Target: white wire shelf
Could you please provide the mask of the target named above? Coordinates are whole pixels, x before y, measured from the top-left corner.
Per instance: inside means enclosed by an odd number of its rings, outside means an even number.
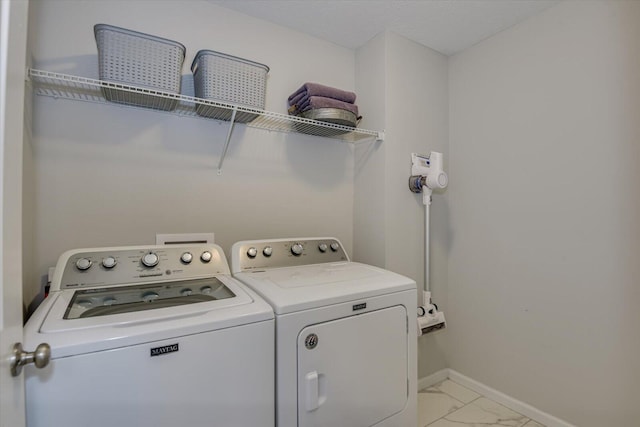
[[[177,115],[198,118],[231,121],[230,136],[234,123],[243,123],[250,127],[279,132],[292,132],[330,138],[353,143],[369,140],[383,141],[385,135],[381,132],[344,126],[236,105],[183,95],[178,95],[160,91],[88,78],[34,69],[28,69],[28,75],[33,84],[34,94],[73,100],[134,106],[166,112]],[[201,114],[205,117],[196,112],[196,104]]]

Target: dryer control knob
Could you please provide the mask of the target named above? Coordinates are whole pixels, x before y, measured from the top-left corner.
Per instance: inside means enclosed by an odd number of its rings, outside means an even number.
[[[159,258],[157,254],[153,252],[148,252],[150,253],[145,254],[141,259],[142,264],[147,267],[152,267],[156,266],[159,262]]]
[[[263,255],[267,257],[269,257],[271,256],[273,252],[273,248],[270,246],[266,246],[263,250]]]
[[[78,270],[84,271],[89,269],[92,265],[92,261],[87,258],[81,258],[77,260],[75,264]]]
[[[337,242],[332,242],[330,246],[332,251],[335,252],[337,252],[340,246],[339,245]]]
[[[323,253],[327,251],[328,247],[325,243],[321,243],[320,245],[319,243],[318,249]]]
[[[207,263],[211,261],[212,257],[212,253],[210,251],[206,251],[201,254],[200,258],[202,262]]]
[[[104,268],[109,269],[113,268],[117,264],[117,260],[113,256],[109,256],[104,258],[103,258],[101,263]]]
[[[187,264],[191,263],[193,259],[193,255],[189,252],[185,252],[181,255],[180,259],[182,263]]]
[[[250,258],[255,258],[257,255],[257,249],[254,247],[250,247],[247,251],[247,256]]]
[[[296,256],[297,256],[301,255],[303,251],[303,247],[302,244],[298,243],[296,243],[291,246],[291,253]]]

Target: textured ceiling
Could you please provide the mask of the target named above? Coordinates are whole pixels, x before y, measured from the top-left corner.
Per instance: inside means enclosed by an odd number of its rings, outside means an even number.
[[[362,0],[355,1],[345,0],[208,0],[212,3],[323,39],[351,49],[360,47],[377,34],[385,30],[390,30],[407,38],[447,55],[455,54],[559,2],[559,0]]]

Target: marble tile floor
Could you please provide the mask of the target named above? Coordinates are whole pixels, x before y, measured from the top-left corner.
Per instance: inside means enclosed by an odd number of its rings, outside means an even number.
[[[448,379],[442,382],[419,391],[418,396],[418,427],[546,427],[534,421],[516,412]]]

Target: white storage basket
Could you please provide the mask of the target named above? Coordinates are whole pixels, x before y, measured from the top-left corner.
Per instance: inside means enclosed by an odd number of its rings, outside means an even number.
[[[262,110],[265,106],[266,80],[269,66],[233,56],[210,50],[200,50],[196,55],[191,67],[194,78],[194,88],[196,97],[226,103]],[[203,104],[196,104],[196,112],[201,116],[224,120],[231,120],[232,110]],[[243,123],[250,122],[260,114],[244,112],[238,112],[234,121]]]
[[[93,27],[98,50],[99,70],[100,79],[107,82],[118,83],[163,92],[179,95],[181,83],[181,72],[185,54],[185,47],[178,42],[105,24],[98,24]],[[141,94],[118,89],[102,88],[103,94],[108,101],[163,110],[172,110],[176,108],[178,101],[147,94]]]

